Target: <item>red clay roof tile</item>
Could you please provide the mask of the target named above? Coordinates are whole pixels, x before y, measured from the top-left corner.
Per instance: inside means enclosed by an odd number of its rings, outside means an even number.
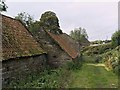
[[[57,35],[49,32],[47,31],[46,31],[59,45],[66,53],[69,53],[67,54],[73,58],[75,58],[79,55],[78,54],[69,44],[67,40],[62,37],[62,34]]]
[[[3,53],[2,51],[3,60],[6,60],[12,58],[20,57],[29,56],[37,55],[41,54],[46,53],[39,45],[30,33],[21,22],[15,19],[2,15],[2,49]]]

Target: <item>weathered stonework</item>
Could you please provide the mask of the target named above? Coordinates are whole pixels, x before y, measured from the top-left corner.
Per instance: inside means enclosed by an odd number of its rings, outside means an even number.
[[[3,72],[1,73],[0,73],[2,76],[2,84],[3,88],[9,86],[9,83],[14,80],[24,79],[30,74],[31,74],[35,73],[40,72],[45,69],[46,65],[47,57],[46,51],[41,48],[39,44],[34,38],[27,28],[19,21],[13,18],[6,16],[2,15],[2,59],[1,61],[2,65],[0,69]]]
[[[74,59],[69,55],[67,54],[69,53],[65,52],[66,51],[62,48],[61,47],[53,38],[50,37],[50,36],[46,31],[41,28],[42,29],[38,30],[38,33],[34,34],[34,37],[36,37],[36,40],[40,43],[42,48],[46,51],[47,51],[48,57],[48,64],[52,67],[58,67],[64,64],[66,63],[64,62],[71,61]],[[65,38],[67,40],[68,40],[69,43],[69,39]],[[69,48],[69,44],[67,44],[68,46]],[[74,45],[73,49],[75,47]]]
[[[42,54],[44,55],[32,56],[34,57],[28,57],[18,58],[12,59],[5,61],[2,62],[2,69],[1,67],[2,73],[2,86],[5,87],[7,86],[5,85],[9,85],[10,82],[14,80],[24,79],[30,74],[31,74],[43,71],[46,67],[46,54]]]

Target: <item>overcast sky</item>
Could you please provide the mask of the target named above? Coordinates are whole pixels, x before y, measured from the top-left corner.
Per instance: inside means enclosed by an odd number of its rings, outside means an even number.
[[[6,2],[6,3],[8,7],[7,12],[4,12],[6,15],[14,17],[15,16],[19,13],[22,12],[26,12],[33,16],[35,20],[41,19],[40,18],[42,13],[43,13],[46,11],[51,11],[55,12],[59,19],[60,26],[63,31],[64,32],[68,34],[71,33],[69,32],[75,28],[80,27],[85,28],[88,34],[89,38],[89,40],[101,40],[110,39],[111,35],[118,29],[118,3],[116,2],[34,2],[34,0],[31,2]]]

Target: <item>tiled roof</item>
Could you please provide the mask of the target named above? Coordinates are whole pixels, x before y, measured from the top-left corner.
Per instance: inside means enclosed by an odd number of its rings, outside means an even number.
[[[39,45],[27,29],[21,22],[15,19],[2,15],[2,52],[3,60],[6,60],[12,58],[21,57],[30,56],[37,55],[41,54],[46,53]]]
[[[51,32],[46,31],[59,45],[69,56],[73,58],[73,59],[77,57],[78,55],[77,51],[75,51],[75,49],[71,46],[69,44],[69,40],[65,39],[62,35],[63,34],[56,35],[58,34],[49,33]]]

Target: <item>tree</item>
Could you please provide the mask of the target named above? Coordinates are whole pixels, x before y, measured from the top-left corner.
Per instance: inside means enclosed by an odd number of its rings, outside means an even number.
[[[83,28],[83,30],[80,26],[80,28],[77,28],[73,30],[70,32],[70,36],[74,39],[79,42],[84,40],[84,38],[88,39],[88,35],[87,34],[86,29]]]
[[[0,11],[7,11],[7,7],[8,8],[4,1],[0,1]]]
[[[58,34],[62,34],[62,30],[61,30],[59,25],[59,21],[55,13],[50,11],[46,11],[48,12],[43,13],[40,19],[40,25],[45,29],[53,33]]]
[[[40,25],[40,21],[36,21],[34,22],[30,25],[29,30],[33,33],[37,33],[38,31],[42,26]]]
[[[14,18],[20,20],[24,25],[28,27],[28,29],[29,29],[34,21],[32,16],[25,12],[20,12],[22,13],[18,13],[18,15]]]
[[[86,29],[83,28],[83,30],[80,26],[80,28],[77,28],[71,31],[70,34],[71,37],[78,42],[79,46],[79,52],[78,50],[79,53],[79,57],[80,55],[80,50],[81,42],[84,42],[85,39],[88,39],[88,35],[87,34]]]
[[[114,47],[119,46],[120,44],[120,30],[117,31],[113,34],[111,38],[112,44]]]

